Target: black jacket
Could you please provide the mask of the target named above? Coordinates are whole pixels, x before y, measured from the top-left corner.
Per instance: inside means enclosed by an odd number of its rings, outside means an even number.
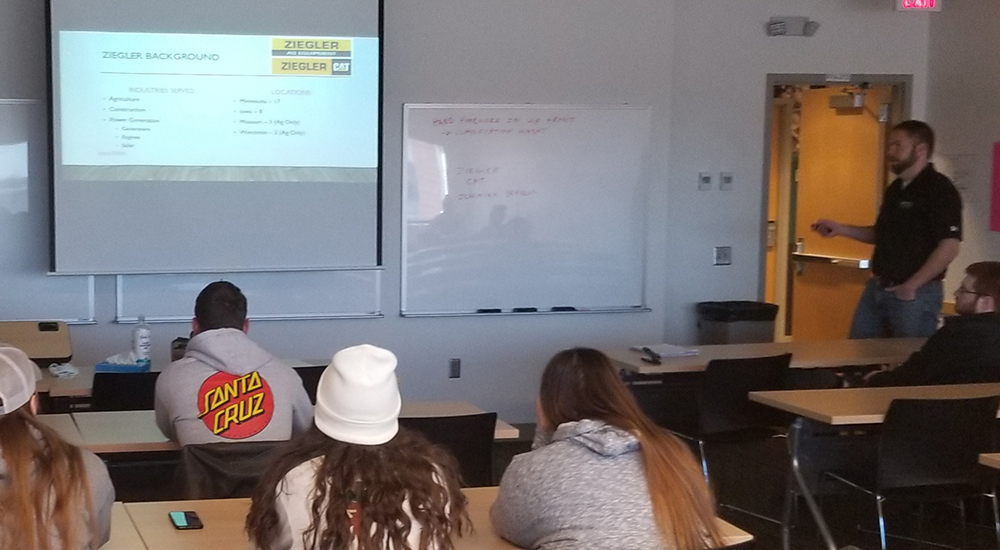
[[[947,317],[942,327],[928,339],[924,346],[896,369],[875,375],[868,382],[868,386],[904,386],[1000,382],[1000,313],[984,313]]]

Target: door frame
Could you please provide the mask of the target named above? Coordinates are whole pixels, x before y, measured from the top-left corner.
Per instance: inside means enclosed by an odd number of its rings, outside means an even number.
[[[760,241],[758,263],[758,299],[763,301],[765,297],[767,274],[768,211],[770,195],[770,167],[772,135],[771,131],[775,106],[774,87],[784,85],[809,86],[846,86],[867,84],[883,86],[893,86],[893,94],[891,98],[888,127],[910,118],[912,103],[913,75],[907,74],[820,74],[798,73],[768,73],[766,77],[764,118],[762,176]],[[781,190],[789,188],[790,183],[779,180],[778,215],[775,244],[775,272],[782,266],[789,267],[788,228],[781,226],[783,208],[787,218],[790,198],[781,194]],[[775,323],[775,341],[788,340],[785,329],[791,290],[785,282],[780,283],[775,278],[775,301],[785,306],[780,313],[784,318]],[[788,170],[779,169],[779,176],[789,180],[791,176]]]

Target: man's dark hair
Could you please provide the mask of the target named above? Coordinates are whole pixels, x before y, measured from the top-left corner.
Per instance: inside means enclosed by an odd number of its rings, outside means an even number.
[[[992,297],[996,306],[1000,307],[1000,262],[992,261],[983,261],[970,264],[966,269],[966,273],[974,279],[974,287],[972,290],[981,295],[987,295]]]
[[[222,328],[233,328],[242,330],[246,321],[247,307],[247,300],[239,288],[227,281],[216,281],[206,286],[199,294],[195,303],[195,316],[200,331],[204,331]]]
[[[927,147],[927,155],[929,159],[934,152],[935,142],[935,136],[931,127],[926,122],[915,120],[908,120],[898,124],[893,127],[892,131],[900,131],[904,132],[917,144],[924,143]]]

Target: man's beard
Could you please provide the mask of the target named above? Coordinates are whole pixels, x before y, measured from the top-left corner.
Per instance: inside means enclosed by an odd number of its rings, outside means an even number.
[[[911,149],[910,155],[906,158],[890,162],[890,169],[894,174],[898,175],[910,168],[917,162],[916,153],[915,149]]]

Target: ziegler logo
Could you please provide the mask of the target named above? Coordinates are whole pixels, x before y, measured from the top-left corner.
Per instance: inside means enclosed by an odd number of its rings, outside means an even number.
[[[243,439],[257,434],[268,425],[273,415],[274,403],[272,391],[266,381],[256,371],[240,377],[220,372],[212,375],[203,382],[198,395],[198,403],[199,417],[213,434],[230,439]]]

